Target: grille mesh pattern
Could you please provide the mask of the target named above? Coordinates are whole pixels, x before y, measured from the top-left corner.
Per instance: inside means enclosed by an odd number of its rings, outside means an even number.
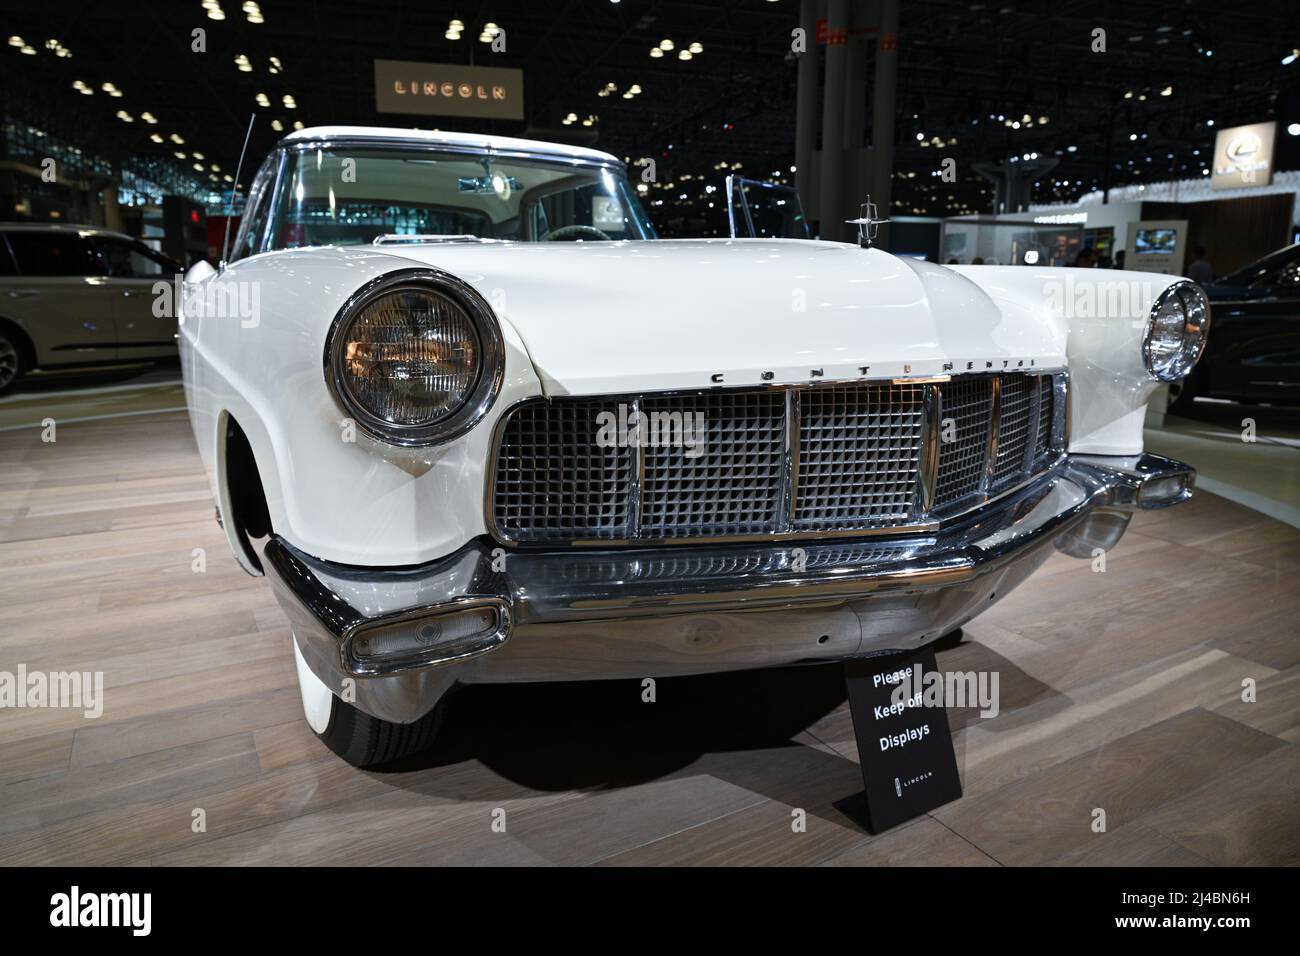
[[[801,395],[798,490],[793,525],[797,530],[856,529],[902,523],[909,517],[918,476],[924,413],[924,388],[920,385],[871,385],[812,389]]]
[[[618,538],[626,535],[632,467],[631,448],[598,446],[598,414],[603,411],[618,412],[616,403],[582,400],[524,405],[513,414],[499,446],[494,493],[494,509],[498,525],[508,537],[537,539]]]
[[[1000,414],[997,453],[993,477],[994,491],[1013,484],[1023,478],[1026,451],[1030,438],[1031,414],[1037,377],[1017,375],[1005,377],[1002,382],[999,402]]]
[[[1033,461],[1036,465],[1045,457],[1049,449],[1051,440],[1051,430],[1054,418],[1054,386],[1053,379],[1050,375],[1039,376],[1038,383],[1039,401],[1037,426]]]
[[[992,378],[985,376],[959,378],[944,384],[941,389],[939,463],[935,497],[935,509],[951,505],[978,491],[985,467],[988,436],[992,413]],[[952,441],[943,440],[950,434]]]
[[[781,494],[785,440],[784,395],[778,392],[720,392],[697,397],[649,399],[642,404],[653,431],[655,422],[667,423],[668,434],[660,424],[655,442],[645,448],[642,535],[652,537],[674,537],[691,534],[756,533],[774,528]],[[704,426],[704,446],[687,447],[683,441],[671,443],[674,419],[689,428],[690,416],[698,415]]]
[[[786,392],[762,389],[718,390],[691,396],[646,396],[637,405],[644,416],[640,447],[599,447],[600,412],[627,419],[635,398],[625,396],[528,402],[511,411],[502,427],[491,500],[496,531],[511,541],[675,539],[736,534],[854,532],[915,523],[925,425],[927,389],[938,389],[939,425],[951,418],[953,442],[939,440],[934,512],[945,517],[979,502],[993,409],[993,375],[960,376],[939,385],[866,383],[798,389],[799,422],[788,427]],[[1052,376],[1002,375],[993,493],[1021,482],[1029,459],[1034,473],[1048,466],[1054,395]],[[703,442],[694,430],[696,413],[702,414]],[[786,460],[791,452],[799,458],[787,479]]]

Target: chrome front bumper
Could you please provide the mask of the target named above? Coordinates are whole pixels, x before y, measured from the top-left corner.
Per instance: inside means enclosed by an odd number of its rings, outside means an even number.
[[[1116,545],[1136,509],[1165,507],[1190,498],[1195,472],[1179,462],[1147,454],[1127,458],[1072,456],[1034,484],[940,528],[938,533],[842,541],[537,552],[504,552],[488,540],[475,540],[445,559],[411,569],[360,569],[319,561],[274,536],[263,549],[273,587],[310,669],[338,694],[352,678],[357,707],[389,721],[410,722],[427,713],[453,682],[651,677],[857,657],[921,646],[962,625],[1012,589],[1057,550],[1085,559]],[[360,663],[352,644],[390,622],[431,622],[434,636],[444,630],[435,623],[467,608],[493,610],[496,627],[468,642],[439,644],[436,636],[414,661],[409,655],[390,664]]]

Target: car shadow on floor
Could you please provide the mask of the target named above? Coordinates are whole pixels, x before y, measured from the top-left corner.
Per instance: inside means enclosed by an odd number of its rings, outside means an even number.
[[[830,746],[810,746],[794,739],[842,707],[846,700],[843,668],[839,662],[656,680],[654,703],[643,701],[643,682],[635,680],[464,686],[450,696],[437,744],[422,754],[374,770],[393,785],[426,795],[465,800],[500,799],[502,778],[516,785],[543,792],[614,790],[690,774],[708,774],[778,801],[800,800],[812,811],[843,823],[831,803],[862,788],[859,765]],[[959,631],[938,644],[941,670],[949,650],[957,667],[993,668],[1001,671],[1005,706],[1013,708],[1061,695],[1024,674],[1013,663],[980,644],[963,643]],[[975,711],[948,710],[953,731],[976,719]],[[834,734],[852,739],[847,713],[835,718]],[[456,764],[462,772],[445,773]]]
[[[449,697],[438,743],[427,752],[383,767],[380,772],[405,773],[474,759],[506,779],[540,791],[586,790],[630,786],[672,775],[707,753],[793,747],[792,738],[839,706],[846,700],[842,668],[834,664],[656,679],[653,702],[642,699],[650,691],[639,679],[463,686]]]

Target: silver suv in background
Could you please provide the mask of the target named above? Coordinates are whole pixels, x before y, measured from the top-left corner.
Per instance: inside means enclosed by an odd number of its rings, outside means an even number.
[[[179,264],[128,235],[92,227],[34,224],[0,223],[0,394],[9,389],[26,371],[174,357],[177,353],[175,314],[155,316],[153,286],[183,271]]]

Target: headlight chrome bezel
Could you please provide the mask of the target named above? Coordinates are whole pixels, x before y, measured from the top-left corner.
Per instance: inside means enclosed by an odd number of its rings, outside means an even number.
[[[324,350],[324,370],[326,382],[337,405],[366,434],[380,442],[405,447],[416,447],[445,443],[463,435],[482,420],[499,395],[504,376],[504,343],[499,323],[487,302],[471,285],[450,274],[434,268],[398,269],[370,280],[353,294],[338,311],[327,334]],[[467,398],[450,414],[428,424],[404,425],[391,422],[371,412],[352,394],[343,367],[343,347],[352,324],[374,300],[389,294],[406,290],[428,293],[445,297],[467,314],[478,335],[481,346],[481,360],[476,381]]]
[[[1158,295],[1149,310],[1142,342],[1143,361],[1147,374],[1151,380],[1163,383],[1177,382],[1189,375],[1202,357],[1208,340],[1211,321],[1211,311],[1209,299],[1199,285],[1189,280],[1184,279],[1171,284]],[[1178,363],[1171,371],[1159,372],[1155,369],[1152,342],[1156,319],[1161,309],[1171,297],[1175,299],[1184,316],[1183,340]],[[1200,336],[1193,354],[1187,352],[1188,338],[1187,325],[1192,309],[1199,305],[1204,314],[1196,333]]]

